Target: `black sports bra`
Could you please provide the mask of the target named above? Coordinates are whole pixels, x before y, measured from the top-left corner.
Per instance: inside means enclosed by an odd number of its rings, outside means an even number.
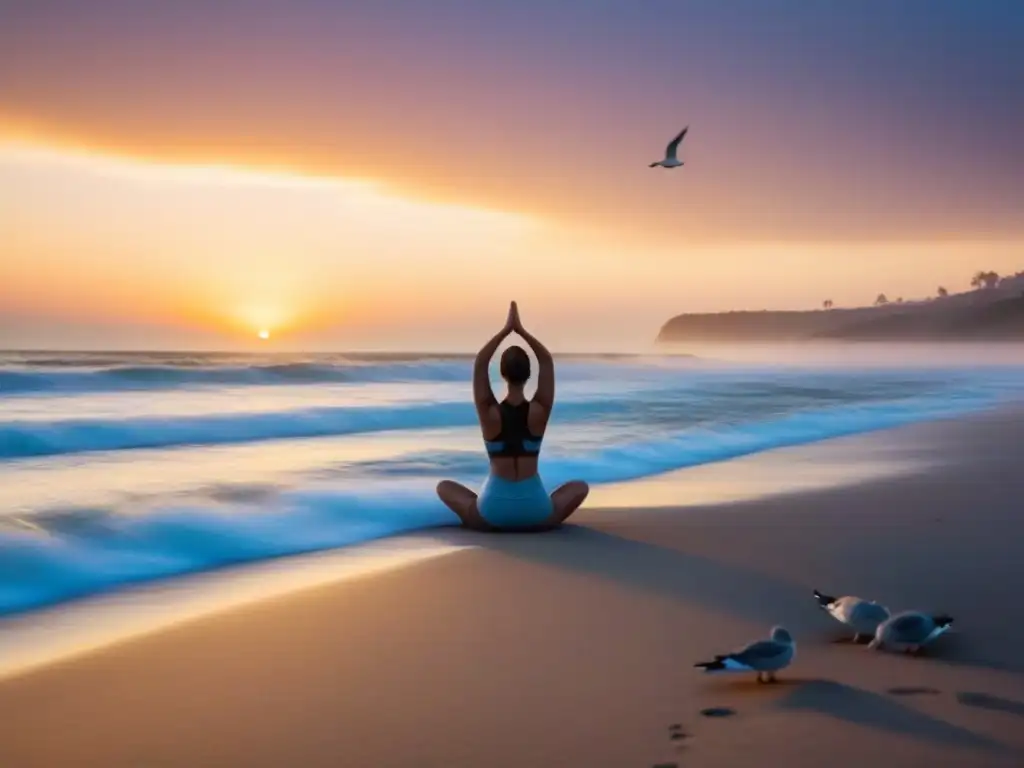
[[[538,456],[543,436],[536,436],[531,433],[528,424],[530,401],[524,401],[516,406],[503,400],[499,405],[501,429],[498,435],[492,440],[485,440],[486,451],[490,457]]]

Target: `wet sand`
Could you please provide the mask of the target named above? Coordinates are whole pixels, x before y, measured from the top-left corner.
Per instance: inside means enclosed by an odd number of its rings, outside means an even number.
[[[585,510],[559,533],[521,536],[445,534],[467,548],[394,571],[273,597],[29,671],[0,682],[0,766],[27,766],[516,766],[815,766],[1020,766],[1024,762],[1024,603],[1015,595],[1024,580],[1024,463],[1024,417],[1017,411],[920,426],[848,440],[867,458],[903,456],[898,473],[724,501],[695,502],[684,485],[705,470],[677,473],[683,506]],[[842,641],[846,631],[814,606],[811,590],[859,594],[890,605],[951,613],[956,629],[920,659],[874,652]],[[702,674],[692,663],[766,634],[775,622],[789,627],[798,642],[797,660],[775,686]],[[713,473],[736,472],[737,485],[768,463],[786,489],[786,474],[815,472],[813,462],[779,460],[779,453],[722,464]],[[730,716],[704,717],[702,708],[734,710]],[[797,458],[830,448],[812,446],[791,454]]]

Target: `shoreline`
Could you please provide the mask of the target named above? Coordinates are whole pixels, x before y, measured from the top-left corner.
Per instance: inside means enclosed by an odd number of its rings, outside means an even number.
[[[298,592],[397,570],[469,548],[428,532],[367,541],[354,546],[288,556],[136,584],[74,600],[0,617],[0,682],[103,649],[260,602],[277,600]]]
[[[475,546],[459,538],[465,533],[454,525],[401,532],[338,547],[231,564],[206,570],[129,583],[120,587],[0,616],[0,681],[32,669],[246,605],[340,581],[372,575]],[[642,511],[684,512],[699,507],[727,508],[732,504],[859,485],[927,471],[935,462],[923,456],[918,430],[994,417],[992,411],[914,423],[774,448],[670,471],[643,478],[594,486],[584,508],[570,519],[571,526],[605,522]],[[51,628],[72,627],[79,618],[91,622],[94,617],[116,626],[64,636],[48,650],[37,641]],[[1007,415],[1024,414],[1024,409],[1006,408]],[[146,618],[141,621],[131,613],[142,609]],[[796,470],[805,472],[798,478],[791,477]]]
[[[773,447],[630,480],[593,485],[582,515],[632,508],[685,507],[697,504],[718,504],[801,491],[838,487],[913,471],[921,464],[920,457],[907,458],[907,449],[892,451],[890,438],[879,440],[881,434],[914,446],[914,430],[924,425],[978,418],[985,414],[973,413],[831,437],[810,442]],[[341,559],[341,570],[347,574],[346,553],[362,564],[364,552],[372,561],[379,553],[386,561],[398,551],[442,546],[460,531],[454,524],[402,531],[335,547],[231,563],[209,569],[125,583],[117,587],[0,615],[0,628],[31,623],[34,617],[50,617],[64,611],[87,612],[94,603],[103,611],[122,600],[129,602],[149,596],[159,599],[161,594],[187,593],[191,588],[218,590],[218,583],[249,579],[249,574],[286,572],[292,563],[301,572],[321,559]],[[778,473],[801,464],[810,471],[798,480],[780,481]],[[9,666],[0,657],[0,679]],[[886,454],[884,462],[877,459],[880,451]],[[736,475],[743,473],[742,483],[736,483]]]
[[[1024,415],[1013,409],[949,421],[933,422],[795,448],[788,457],[766,453],[721,464],[746,477],[759,460],[778,481],[777,492],[721,499],[697,495],[683,507],[584,509],[564,530],[543,535],[483,536],[452,530],[445,542],[468,547],[457,557],[442,557],[361,578],[291,591],[139,636],[0,681],[0,764],[16,766],[233,765],[613,766],[667,764],[710,766],[765,764],[859,766],[868,761],[913,766],[1019,766],[1024,747],[1017,725],[1024,714],[1024,658],[1018,655],[1024,615],[1015,587],[1024,577],[1017,544],[1024,529],[1017,503],[1024,489],[1014,456],[1024,437]],[[810,594],[814,588],[878,599],[894,607],[949,611],[956,629],[922,659],[909,659],[837,643],[843,629],[818,610]],[[702,675],[691,664],[763,635],[780,621],[797,636],[798,660],[775,687]],[[886,446],[881,464],[903,455],[906,472],[862,475],[852,483],[802,489],[784,476],[810,470],[794,457],[829,443],[837,464]],[[684,754],[672,754],[666,728],[679,721],[691,735]],[[697,714],[705,706],[732,706],[738,715],[717,722]]]
[[[695,501],[694,488],[702,486],[714,499],[737,498],[732,461],[739,459],[744,474],[761,475],[761,484],[743,483],[747,496],[775,491],[778,481],[768,476],[774,463],[784,475],[792,458],[813,465],[800,486],[806,488],[853,481],[851,474],[891,473],[896,468],[892,461],[871,467],[855,452],[845,452],[827,471],[819,458],[834,455],[833,445],[857,445],[856,439],[899,427],[927,423],[920,412],[911,416],[885,407],[877,411],[870,403],[858,414],[860,419],[871,417],[867,426],[845,414],[807,410],[773,421],[767,431],[756,425],[710,432],[706,442],[697,434],[667,437],[658,444],[645,444],[638,470],[630,446],[614,446],[602,454],[604,482],[593,485],[588,507],[652,505],[657,488],[670,504]],[[320,523],[320,534],[298,546],[267,547],[266,530],[246,540],[249,525],[259,526],[269,518],[242,514],[233,527],[243,551],[240,557],[227,550],[198,564],[167,570],[152,568],[116,580],[116,587],[103,578],[102,569],[84,574],[78,590],[59,586],[47,595],[48,581],[39,581],[40,593],[13,600],[5,599],[33,585],[11,582],[12,571],[0,585],[4,616],[16,616],[134,588],[291,557],[444,528],[457,521],[437,502],[432,488],[436,479],[409,490],[408,498],[383,499],[381,485],[324,488],[342,503],[362,493],[386,501],[394,514],[416,510],[417,520],[388,526],[386,516],[379,518],[386,530],[350,532],[345,514],[337,516],[336,525]],[[0,493],[0,499],[15,507],[68,509],[67,522],[58,510],[51,521],[77,526],[76,509],[93,507],[101,511],[130,496],[133,489],[123,487],[112,496],[105,477],[126,470],[141,478],[138,490],[144,495],[152,478],[172,478],[165,495],[174,491],[174,481],[187,477],[191,485],[206,483],[213,488],[224,473],[232,472],[234,481],[254,488],[258,497],[261,479],[272,492],[273,484],[264,474],[234,470],[231,464],[268,447],[262,446],[216,446],[196,449],[210,452],[186,462],[170,448],[136,455],[130,451],[114,452],[101,461],[102,472],[97,474],[88,462],[55,468],[45,460],[0,468],[0,481],[9,470],[10,487]],[[319,519],[315,488],[283,488],[276,500],[282,505],[290,504],[315,522]],[[367,444],[354,439],[350,444],[300,445],[300,455],[316,450],[321,456],[366,458]],[[927,408],[933,420],[950,420],[980,414],[990,409],[975,403],[949,406],[935,400]],[[413,450],[424,436],[387,432],[376,437],[376,453],[405,444]],[[161,518],[145,515],[132,516],[130,511],[112,520],[129,537],[136,523],[143,528],[160,522]],[[542,465],[542,475],[550,488],[585,471],[557,471],[555,465]],[[210,501],[213,526],[219,526],[217,506],[223,499],[198,496],[193,501],[200,507]],[[104,553],[84,539],[82,556],[93,557],[99,565]],[[275,523],[284,535],[297,518],[279,513]],[[156,552],[138,551],[136,557],[155,556],[158,564],[163,554],[158,546]],[[46,498],[54,487],[66,489],[62,498]],[[117,559],[117,541],[110,569],[124,564],[124,558]],[[295,441],[277,446],[281,452],[295,451]],[[179,524],[172,504],[168,523],[173,527]],[[103,477],[97,496],[92,484]],[[67,552],[73,563],[77,552]],[[234,502],[227,503],[246,504],[244,497]],[[432,437],[438,443],[449,438]],[[31,530],[31,517],[24,522]],[[216,541],[198,543],[216,546]],[[39,558],[49,556],[40,549]]]

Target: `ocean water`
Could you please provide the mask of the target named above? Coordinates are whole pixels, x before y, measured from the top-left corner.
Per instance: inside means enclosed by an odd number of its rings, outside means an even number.
[[[31,609],[139,582],[298,553],[335,548],[409,531],[457,523],[432,493],[438,479],[451,478],[476,486],[488,467],[469,398],[471,357],[412,355],[326,355],[288,358],[227,355],[2,353],[0,357],[0,615]],[[982,410],[1024,398],[1024,364],[844,364],[841,354],[825,365],[731,362],[710,357],[575,356],[558,359],[558,401],[541,460],[541,472],[549,487],[576,477],[598,484],[627,481],[761,451]]]

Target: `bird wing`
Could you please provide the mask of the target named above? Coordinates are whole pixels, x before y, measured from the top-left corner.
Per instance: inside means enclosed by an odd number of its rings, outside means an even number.
[[[921,614],[911,614],[895,618],[890,625],[890,630],[897,641],[910,643],[919,642],[927,638],[934,628],[934,623]]]
[[[888,611],[885,607],[873,602],[861,601],[850,609],[849,621],[854,622],[871,622],[880,623],[889,617]]]
[[[666,158],[677,158],[677,148],[685,136],[688,130],[688,125],[667,145],[666,152]]]
[[[785,654],[790,650],[788,645],[769,640],[765,640],[752,643],[744,648],[728,656],[730,658],[744,665],[755,669],[762,663],[774,660]]]

